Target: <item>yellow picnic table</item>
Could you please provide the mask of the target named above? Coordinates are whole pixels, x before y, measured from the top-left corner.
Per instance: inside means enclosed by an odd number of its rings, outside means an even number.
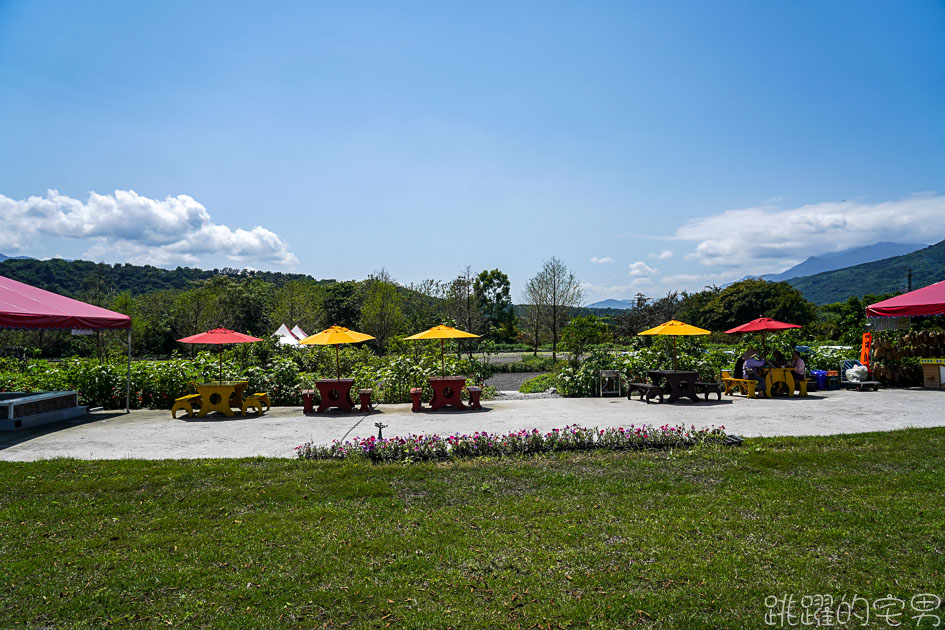
[[[204,417],[212,411],[218,411],[227,416],[235,416],[234,412],[231,406],[231,398],[235,398],[234,402],[237,409],[241,408],[243,400],[243,394],[248,385],[248,381],[212,381],[212,382],[196,384],[196,388],[201,397],[201,409],[196,413],[196,417]]]
[[[794,397],[795,381],[792,368],[785,368],[769,367],[764,369],[766,373],[765,376],[765,390],[766,396],[770,399],[772,395],[773,386],[777,383],[783,383],[787,386],[788,396]]]

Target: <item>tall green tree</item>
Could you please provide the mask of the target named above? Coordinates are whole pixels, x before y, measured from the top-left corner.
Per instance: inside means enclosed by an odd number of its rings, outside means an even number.
[[[815,305],[804,298],[802,294],[786,282],[770,282],[758,279],[747,279],[735,283],[723,289],[702,308],[705,317],[703,327],[716,331],[723,331],[759,317],[769,317],[780,321],[807,326],[815,321],[817,313]]]
[[[473,291],[477,305],[484,320],[486,328],[498,341],[513,341],[516,335],[515,326],[515,317],[510,292],[511,285],[508,276],[498,269],[480,271],[473,283]]]
[[[321,312],[319,308],[323,290],[323,286],[311,280],[294,280],[288,282],[275,292],[273,309],[270,318],[275,326],[285,323],[290,328],[297,325],[311,335],[326,327],[321,319]]]
[[[579,307],[583,301],[583,290],[573,272],[556,256],[546,261],[534,279],[534,284],[542,289],[542,295],[537,297],[542,304],[541,311],[546,315],[543,319],[551,336],[553,359],[557,360],[557,347],[561,332],[570,320],[574,309]]]
[[[578,359],[591,347],[605,342],[609,333],[609,328],[602,318],[593,315],[588,315],[580,317],[574,317],[562,332],[562,348],[571,355],[572,359]]]
[[[458,327],[468,332],[479,334],[484,332],[484,321],[476,299],[474,284],[475,280],[468,265],[462,273],[449,283],[446,290],[446,310],[448,317],[454,321]]]
[[[322,291],[319,307],[323,327],[334,325],[355,328],[359,322],[361,306],[356,284],[352,282],[335,282],[326,285]]]
[[[392,337],[401,332],[403,324],[403,317],[400,305],[400,298],[397,288],[393,283],[381,280],[370,280],[361,312],[361,331],[374,336],[382,353]]]
[[[546,289],[544,285],[544,279],[541,274],[537,274],[526,282],[521,298],[523,303],[522,316],[528,336],[533,341],[533,354],[537,356],[538,349],[545,326]]]

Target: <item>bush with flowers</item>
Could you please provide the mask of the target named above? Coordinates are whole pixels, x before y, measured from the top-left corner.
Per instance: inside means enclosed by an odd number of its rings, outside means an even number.
[[[666,425],[658,427],[647,425],[600,429],[572,425],[542,433],[536,429],[518,431],[506,434],[492,434],[485,432],[444,436],[435,435],[413,435],[378,439],[372,436],[343,442],[337,440],[328,445],[308,443],[295,447],[298,459],[364,459],[374,462],[444,461],[477,457],[498,457],[567,451],[614,450],[685,447],[708,443],[723,443],[727,437],[724,427],[697,428],[693,425]]]

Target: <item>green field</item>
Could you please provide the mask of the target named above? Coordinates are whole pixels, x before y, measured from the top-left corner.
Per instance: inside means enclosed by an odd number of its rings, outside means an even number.
[[[906,601],[906,627],[915,627],[908,604],[914,594],[945,591],[945,428],[837,437],[750,440],[742,447],[702,447],[694,450],[577,454],[409,466],[260,459],[244,460],[83,462],[70,460],[0,465],[3,490],[0,500],[0,627],[463,627],[680,627],[764,627],[765,598],[772,595],[858,595],[870,601],[890,594]]]

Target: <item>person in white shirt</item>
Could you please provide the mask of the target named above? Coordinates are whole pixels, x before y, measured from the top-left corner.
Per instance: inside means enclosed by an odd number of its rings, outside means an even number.
[[[806,365],[799,352],[794,351],[792,357],[791,367],[795,380],[802,380],[806,378]]]

